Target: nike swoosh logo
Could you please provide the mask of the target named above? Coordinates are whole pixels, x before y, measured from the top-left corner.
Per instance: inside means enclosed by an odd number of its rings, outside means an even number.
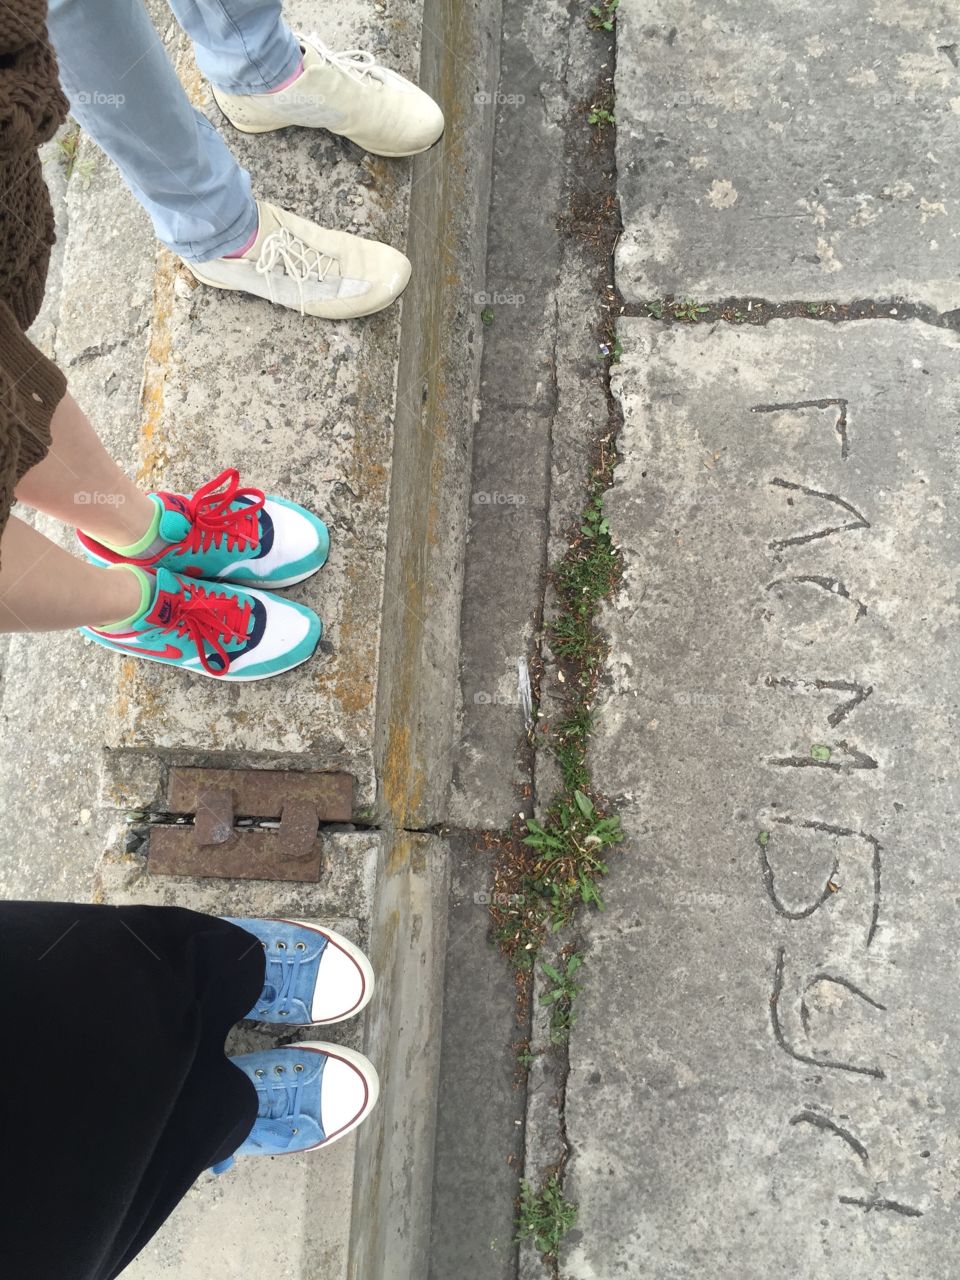
[[[164,650],[156,650],[141,646],[124,644],[116,641],[107,636],[110,641],[111,647],[126,650],[141,656],[159,659],[182,659],[184,655],[181,649],[169,643]]]

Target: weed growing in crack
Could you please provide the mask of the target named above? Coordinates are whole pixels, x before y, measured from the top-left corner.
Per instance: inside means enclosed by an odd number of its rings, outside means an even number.
[[[658,321],[667,320],[684,323],[697,323],[702,319],[713,315],[717,308],[688,298],[677,298],[666,297],[649,300],[643,304],[647,316]],[[725,317],[736,323],[742,322],[746,317],[738,311]]]
[[[616,13],[621,0],[600,0],[600,2],[590,6],[587,17],[587,24],[593,30],[613,31],[616,19]]]
[[[615,117],[609,107],[595,103],[590,109],[588,116],[588,123],[601,129],[616,124]]]
[[[555,1044],[566,1043],[576,1019],[573,1005],[582,988],[573,980],[583,963],[583,958],[578,952],[567,957],[560,968],[543,961],[540,968],[553,985],[540,996],[540,1003],[550,1006],[550,1023],[551,1041]]]
[[[614,112],[615,102],[614,90],[605,83],[601,82],[597,87],[597,96],[589,105],[587,112],[587,123],[596,128],[597,133],[602,133],[607,127],[616,125]]]
[[[599,882],[609,869],[600,856],[603,849],[622,840],[619,817],[602,817],[597,813],[590,798],[580,791],[575,791],[572,805],[564,798],[559,799],[549,813],[545,827],[534,819],[527,819],[528,834],[522,843],[535,850],[538,856],[529,878],[530,888],[543,899],[548,909],[550,929],[555,932],[570,921],[578,904],[593,905],[603,911]]]
[[[657,321],[687,323],[723,321],[730,324],[764,326],[774,318],[811,318],[833,323],[844,322],[848,320],[882,318],[902,321],[918,317],[929,325],[960,330],[960,320],[956,311],[939,313],[934,309],[906,302],[902,297],[883,299],[865,299],[850,303],[798,300],[776,303],[760,298],[734,298],[706,303],[666,296],[647,300],[622,309],[621,314],[642,315]]]
[[[536,1060],[539,1054],[531,1049],[529,1042],[525,1040],[518,1045],[515,1051],[516,1060],[518,1065],[523,1072],[527,1072],[531,1066]]]
[[[709,312],[709,307],[690,299],[684,299],[673,304],[672,313],[675,320],[683,321],[689,323],[696,323]]]
[[[603,512],[603,488],[595,484],[583,514],[578,534],[565,557],[554,571],[554,583],[558,596],[558,611],[549,633],[550,646],[558,659],[580,664],[581,670],[576,673],[580,686],[591,683],[606,656],[606,645],[595,624],[595,617],[600,605],[614,590],[619,580],[620,560],[609,533],[609,523]]]
[[[553,1174],[543,1184],[539,1191],[535,1191],[528,1181],[522,1181],[517,1217],[517,1243],[532,1240],[539,1252],[546,1257],[554,1256],[564,1235],[573,1228],[577,1215],[577,1206],[565,1199],[557,1175]]]
[[[89,186],[96,167],[96,159],[91,155],[81,158],[79,154],[81,135],[79,128],[74,128],[62,134],[56,141],[57,152],[67,180],[76,177],[85,189]]]
[[[599,350],[601,358],[608,360],[610,364],[615,364],[620,362],[623,352],[620,336],[615,327],[611,326],[605,331]]]
[[[612,541],[603,507],[604,492],[611,480],[614,459],[601,447],[600,461],[595,469],[588,501],[567,553],[551,575],[556,594],[556,613],[547,633],[549,645],[559,664],[559,681],[565,693],[562,712],[542,741],[553,754],[560,769],[561,789],[541,819],[527,818],[514,833],[514,856],[509,866],[510,891],[519,900],[495,911],[495,937],[518,970],[530,971],[543,938],[570,922],[579,906],[604,907],[599,885],[607,871],[606,851],[623,840],[619,818],[604,811],[592,783],[586,760],[596,691],[608,650],[596,620],[601,605],[614,592],[620,579],[620,556]]]

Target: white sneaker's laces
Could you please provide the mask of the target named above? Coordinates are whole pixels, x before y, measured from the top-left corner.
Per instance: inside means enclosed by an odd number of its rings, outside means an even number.
[[[306,37],[323,58],[358,83],[363,83],[365,78],[371,78],[378,83],[382,83],[382,74],[386,69],[379,65],[374,54],[367,50],[359,49],[346,50],[337,52],[332,50],[316,35]]]
[[[284,226],[264,237],[255,266],[258,273],[266,277],[271,299],[275,302],[270,275],[279,264],[285,273],[297,283],[301,314],[305,314],[303,285],[312,279],[322,282],[336,264],[336,259],[329,255],[324,255]]]

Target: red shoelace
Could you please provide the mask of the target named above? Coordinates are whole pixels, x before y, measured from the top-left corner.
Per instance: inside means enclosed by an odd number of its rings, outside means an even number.
[[[191,584],[176,595],[169,595],[172,611],[169,621],[159,628],[189,639],[193,643],[202,666],[211,676],[223,676],[229,671],[230,657],[224,644],[246,641],[249,632],[251,608],[250,601],[241,604],[236,594],[211,592],[199,585]],[[219,669],[212,665],[207,651],[208,647],[221,659],[223,666]]]
[[[191,523],[190,530],[175,550],[181,553],[195,553],[204,551],[226,539],[227,549],[242,551],[258,542],[260,535],[258,515],[265,503],[265,494],[257,489],[239,487],[239,472],[235,469],[227,469],[195,492],[192,498],[184,495],[172,495]],[[239,498],[251,499],[248,504],[232,510],[230,505]],[[161,552],[161,556],[169,553],[169,548]]]

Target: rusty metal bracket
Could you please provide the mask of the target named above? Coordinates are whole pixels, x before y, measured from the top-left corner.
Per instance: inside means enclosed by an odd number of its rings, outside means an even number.
[[[147,867],[150,874],[200,877],[258,879],[316,882],[323,868],[323,844],[319,829],[321,822],[348,822],[352,818],[354,779],[350,774],[192,768],[172,768],[168,779],[167,812],[194,815],[194,825],[155,825],[150,830]],[[253,820],[237,826],[239,820]]]

